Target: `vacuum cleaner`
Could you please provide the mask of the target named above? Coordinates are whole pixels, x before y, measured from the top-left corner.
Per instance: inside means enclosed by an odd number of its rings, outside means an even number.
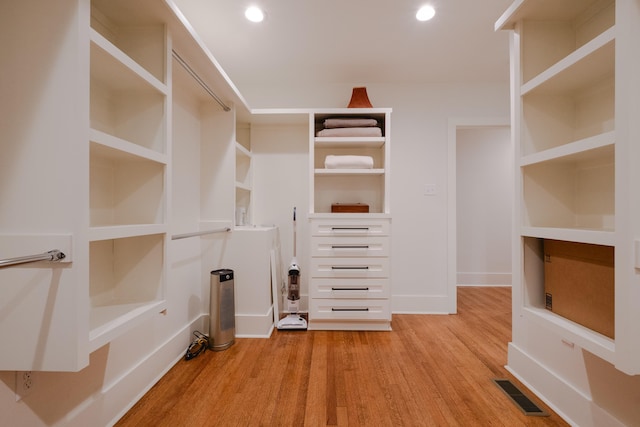
[[[287,304],[287,310],[288,314],[277,323],[277,329],[282,330],[307,330],[307,321],[299,314],[300,286],[300,269],[297,262],[296,255],[296,209],[294,206],[293,215],[293,257],[290,265],[288,269]]]

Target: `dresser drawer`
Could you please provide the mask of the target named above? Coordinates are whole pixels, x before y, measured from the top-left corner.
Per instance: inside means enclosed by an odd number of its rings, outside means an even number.
[[[368,219],[360,217],[358,218],[315,219],[311,220],[311,235],[316,236],[385,236],[389,235],[390,229],[390,221],[387,219]]]
[[[368,257],[372,256],[385,257],[389,256],[389,238],[381,236],[322,236],[320,237],[316,236],[311,238],[311,256],[318,257]]]
[[[310,277],[323,278],[387,278],[389,274],[389,259],[385,257],[375,258],[376,257],[367,258],[357,257],[329,258],[311,257],[310,273]]]
[[[309,315],[312,320],[391,320],[390,302],[386,299],[367,299],[363,300],[355,299],[310,299],[310,311]]]
[[[311,298],[348,298],[352,299],[385,298],[389,297],[390,282],[388,278],[376,279],[359,279],[339,278],[335,279],[327,278],[312,278],[309,283],[310,294]]]

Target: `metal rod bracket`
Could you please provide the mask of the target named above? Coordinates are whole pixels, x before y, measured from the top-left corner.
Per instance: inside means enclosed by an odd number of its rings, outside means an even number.
[[[26,256],[5,259],[0,261],[0,268],[16,265],[29,263],[41,261],[49,261],[54,262],[62,260],[67,256],[64,253],[57,249],[53,249],[45,253]]]

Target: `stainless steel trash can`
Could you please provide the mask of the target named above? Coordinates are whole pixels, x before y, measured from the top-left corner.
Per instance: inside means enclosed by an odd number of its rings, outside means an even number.
[[[215,351],[225,350],[233,344],[235,339],[235,308],[234,285],[234,274],[233,270],[227,269],[211,270],[210,303],[210,315],[209,348]]]

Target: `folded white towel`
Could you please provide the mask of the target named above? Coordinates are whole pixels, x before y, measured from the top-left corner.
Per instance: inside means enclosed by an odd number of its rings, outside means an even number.
[[[378,137],[382,136],[381,128],[377,127],[353,127],[351,128],[341,128],[323,129],[316,133],[318,137]]]
[[[330,118],[324,120],[324,128],[333,128],[356,127],[370,127],[377,126],[377,120],[368,118]]]
[[[373,158],[370,156],[344,155],[327,155],[325,159],[325,168],[330,169],[373,169]]]

